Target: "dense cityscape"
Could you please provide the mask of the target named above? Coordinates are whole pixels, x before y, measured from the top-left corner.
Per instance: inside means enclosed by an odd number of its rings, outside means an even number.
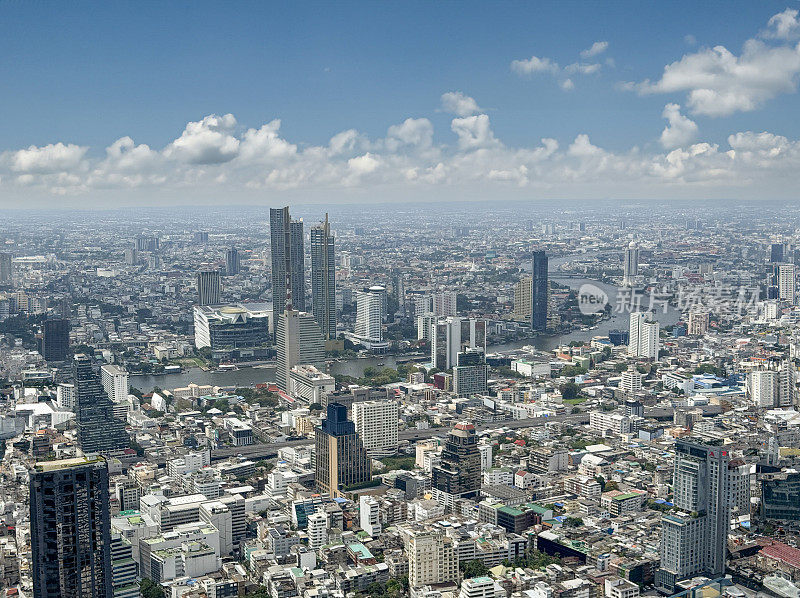
[[[3,450],[0,491],[0,583],[6,596],[221,597],[622,598],[664,595],[797,596],[800,573],[800,418],[798,392],[798,215],[785,203],[648,203],[595,201],[558,207],[545,203],[351,205],[39,212],[5,211],[0,254],[0,429]]]

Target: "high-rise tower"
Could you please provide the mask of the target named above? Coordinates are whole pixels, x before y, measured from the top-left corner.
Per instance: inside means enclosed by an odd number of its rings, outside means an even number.
[[[638,274],[639,262],[639,249],[637,244],[632,240],[625,250],[623,269],[623,286],[632,286],[634,282],[635,278]]]
[[[448,507],[452,507],[455,500],[459,498],[473,498],[479,494],[481,486],[481,459],[474,425],[468,422],[459,422],[451,431],[446,439],[441,458],[441,463],[433,469],[432,483],[434,496],[438,502]]]
[[[678,511],[663,515],[661,531],[661,566],[656,575],[656,585],[670,592],[674,589],[676,582],[703,573],[713,579],[724,575],[727,552],[727,543],[732,507],[736,502],[739,492],[737,485],[743,483],[736,474],[741,462],[731,459],[730,451],[723,447],[706,446],[689,440],[681,439],[676,441],[676,453],[673,478],[674,503]]]
[[[198,305],[219,305],[221,301],[220,273],[216,270],[202,270],[197,272],[196,279],[196,284],[198,295]]]
[[[321,371],[325,370],[325,358],[324,341],[318,324],[311,314],[294,310],[285,310],[278,318],[276,328],[276,347],[277,359],[276,382],[278,387],[285,392],[289,391],[290,370],[296,365],[313,365]]]
[[[327,407],[327,416],[315,432],[316,487],[321,492],[325,492],[336,497],[341,490],[351,485],[366,482],[371,479],[371,461],[353,422],[347,419],[347,407],[338,403],[330,403]]]
[[[84,354],[78,354],[74,356],[73,369],[75,381],[75,407],[78,444],[84,453],[106,453],[119,451],[128,448],[130,440],[122,421],[115,418],[113,414],[114,404],[107,395],[102,385],[99,374],[95,372],[90,358]]]
[[[531,322],[533,330],[541,331],[546,330],[548,317],[548,292],[549,288],[548,267],[548,259],[545,251],[535,251],[533,255],[531,290]]]
[[[65,319],[48,319],[43,323],[42,332],[42,355],[46,361],[63,361],[67,359],[69,347],[69,320]]]
[[[235,247],[230,247],[226,252],[226,276],[234,276],[239,274],[240,268],[240,257],[238,251]]]
[[[277,323],[281,314],[288,305],[301,312],[305,312],[304,245],[303,222],[291,219],[288,206],[280,209],[270,209],[270,224],[272,267],[273,313],[273,322]]]
[[[107,463],[101,458],[75,458],[66,460],[37,463],[30,475],[30,513],[34,598],[112,598],[112,576],[110,522]]]
[[[325,340],[336,339],[335,265],[334,246],[334,237],[330,231],[330,226],[327,213],[324,222],[311,229],[311,271],[312,293],[312,308],[314,316],[320,327]]]

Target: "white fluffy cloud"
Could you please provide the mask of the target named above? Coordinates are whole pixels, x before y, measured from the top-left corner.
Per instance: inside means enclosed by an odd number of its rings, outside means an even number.
[[[164,152],[169,157],[173,157],[191,164],[217,164],[226,162],[236,157],[238,153],[240,141],[233,134],[237,121],[231,113],[222,116],[210,115],[197,122],[189,122],[180,137],[174,141]]]
[[[514,60],[511,64],[511,69],[517,73],[523,75],[528,75],[534,73],[548,73],[557,74],[560,70],[559,65],[555,62],[548,58],[540,58],[532,55],[530,59]]]
[[[500,144],[495,138],[490,126],[489,117],[484,114],[478,115],[453,119],[451,123],[451,129],[458,137],[458,145],[460,149],[465,150],[488,148]]]
[[[512,61],[510,66],[511,70],[521,76],[527,76],[535,74],[549,74],[559,79],[559,85],[565,91],[572,91],[576,85],[570,76],[579,75],[591,75],[599,72],[602,68],[602,64],[593,62],[573,62],[562,68],[556,61],[543,57],[532,56],[532,58]],[[580,53],[581,57],[585,59],[594,57],[605,51],[608,46],[608,42],[596,42],[589,48]],[[613,60],[609,58],[606,63],[613,66]]]
[[[757,39],[750,39],[745,42],[741,54],[737,56],[721,45],[684,55],[681,59],[666,66],[660,79],[654,83],[648,80],[628,87],[645,94],[685,92],[687,105],[692,113],[717,117],[730,115],[737,112],[753,111],[778,94],[796,92],[800,73],[800,44],[771,46]],[[777,39],[790,37],[797,28],[797,11],[786,11],[770,18],[768,31]]]
[[[80,165],[86,153],[89,148],[71,144],[65,144],[61,142],[40,147],[32,146],[12,153],[10,157],[11,170],[18,173],[29,174],[35,173],[40,174],[61,172],[75,169]]]
[[[473,115],[483,111],[472,97],[466,95],[459,91],[447,92],[441,96],[442,109],[446,112],[453,114],[459,117],[464,117]]]
[[[332,200],[368,189],[379,200],[394,191],[396,197],[442,197],[481,193],[492,197],[596,197],[600,196],[661,197],[709,196],[786,197],[796,194],[796,173],[800,168],[800,142],[770,132],[734,131],[723,144],[695,142],[697,127],[676,104],[667,104],[662,113],[668,124],[661,136],[664,152],[646,152],[635,147],[627,151],[610,151],[582,132],[562,149],[556,139],[547,138],[515,148],[498,140],[485,113],[453,118],[449,126],[455,137],[452,144],[437,142],[430,119],[410,118],[388,127],[385,138],[372,139],[355,129],[342,131],[324,145],[308,145],[289,141],[280,135],[280,121],[276,119],[254,128],[237,128],[232,115],[222,128],[214,115],[186,126],[188,138],[217,132],[216,143],[179,144],[181,157],[173,142],[160,149],[137,143],[129,137],[120,138],[93,157],[86,147],[62,143],[0,153],[0,198],[27,198],[36,193],[79,198],[70,201],[82,203],[93,197],[112,198],[128,193],[145,199],[172,192],[180,197],[223,194],[232,199],[263,198],[265,189],[277,198],[281,192],[299,192],[305,197],[321,195]],[[222,148],[237,148],[234,156],[224,161],[208,162],[211,155],[228,157]]]
[[[595,41],[591,47],[581,52],[580,55],[583,58],[588,58],[596,56],[606,51],[609,45],[607,41]]]
[[[797,37],[800,32],[800,20],[797,18],[799,13],[797,9],[791,9],[787,8],[784,11],[773,16],[769,20],[767,26],[761,33],[762,37],[769,39],[792,39]]]
[[[667,149],[672,149],[677,147],[684,146],[690,142],[696,137],[698,130],[697,124],[693,121],[680,113],[680,105],[672,103],[670,103],[665,106],[662,117],[668,120],[668,124],[663,130],[660,137],[660,142],[663,147]]]

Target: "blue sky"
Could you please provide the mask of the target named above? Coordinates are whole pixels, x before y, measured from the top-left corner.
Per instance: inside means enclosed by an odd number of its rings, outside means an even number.
[[[800,74],[798,2],[614,2],[539,3],[487,2],[231,3],[0,3],[0,106],[5,116],[0,132],[0,205],[9,206],[26,199],[45,206],[85,202],[160,203],[207,202],[222,194],[232,203],[279,199],[381,200],[399,197],[448,199],[494,197],[691,197],[794,198],[790,173],[800,162],[797,79]],[[474,100],[460,112],[447,111],[441,97],[450,91]],[[245,134],[277,119],[258,144],[246,148]],[[353,129],[343,148],[332,152],[330,138]],[[667,82],[664,67],[681,60],[690,61]],[[761,153],[774,158],[766,185]],[[395,138],[386,131],[414,118]],[[724,162],[731,148],[747,160]],[[105,148],[129,136],[113,156]],[[229,114],[232,119],[204,121],[205,116]],[[728,136],[751,133],[731,146]],[[733,59],[711,48],[723,46]],[[755,46],[745,59],[745,43]],[[209,195],[210,180],[218,193]]]

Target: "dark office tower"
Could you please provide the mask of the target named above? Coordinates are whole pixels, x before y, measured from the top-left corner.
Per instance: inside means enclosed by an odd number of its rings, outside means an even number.
[[[0,285],[11,285],[13,272],[12,259],[12,255],[9,253],[0,253]]]
[[[128,448],[130,441],[122,421],[115,418],[113,414],[114,403],[109,399],[102,385],[99,374],[94,370],[91,359],[86,354],[76,354],[73,361],[75,406],[78,444],[85,454],[114,452]]]
[[[442,452],[441,463],[433,468],[432,484],[435,496],[439,502],[451,507],[453,501],[458,498],[474,498],[479,494],[481,486],[481,461],[475,428],[470,422],[459,422],[449,433]]]
[[[330,403],[327,407],[327,416],[315,430],[315,464],[316,484],[318,491],[328,493],[331,497],[338,496],[341,490],[353,485],[370,481],[372,476],[371,467],[371,460],[368,456],[362,440],[356,431],[354,422],[347,420],[347,406],[337,403]]]
[[[770,247],[770,255],[769,260],[771,263],[775,263],[784,262],[785,258],[785,243],[773,243]]]
[[[305,312],[304,249],[303,222],[291,220],[288,207],[270,210],[270,223],[272,266],[273,312],[273,322],[277,323],[280,315],[288,304],[298,311]],[[287,290],[287,280],[291,282]]]
[[[531,321],[533,330],[545,331],[547,327],[548,311],[548,290],[549,286],[548,271],[548,258],[544,251],[535,251],[533,255],[533,259],[531,299]]]
[[[219,305],[221,302],[221,294],[220,275],[219,271],[213,270],[205,270],[197,272],[196,284],[198,295],[198,305]]]
[[[207,243],[209,238],[208,232],[202,231],[198,231],[194,233],[194,242],[201,244]]]
[[[43,322],[42,337],[42,355],[46,361],[63,361],[67,359],[69,344],[69,321],[65,319],[50,319]]]
[[[240,259],[237,248],[229,248],[226,253],[226,274],[229,276],[234,276],[239,274],[240,268]]]
[[[311,258],[312,302],[313,314],[321,329],[325,340],[336,339],[335,271],[334,248],[334,238],[330,231],[330,227],[327,213],[324,222],[311,229]]]
[[[112,598],[112,577],[108,472],[105,460],[98,458],[81,458],[37,463],[30,473],[30,515],[34,598]]]

